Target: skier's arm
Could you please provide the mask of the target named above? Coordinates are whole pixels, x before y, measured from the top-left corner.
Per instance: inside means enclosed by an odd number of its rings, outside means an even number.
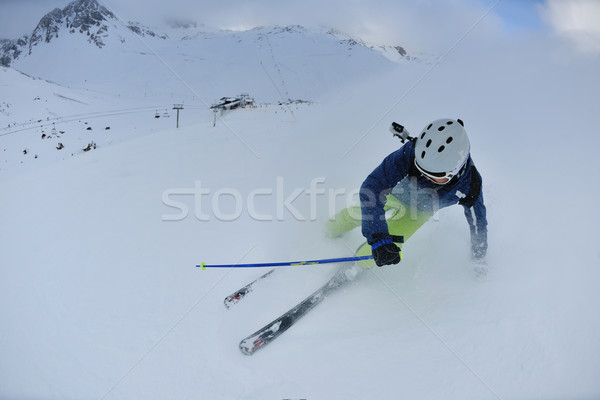
[[[470,207],[464,206],[464,213],[469,224],[471,236],[471,249],[473,258],[477,260],[484,260],[486,255],[488,245],[487,240],[487,226],[486,209],[483,198],[482,188],[474,204]]]
[[[370,244],[373,240],[373,234],[389,233],[387,223],[385,219],[384,205],[386,201],[386,196],[393,187],[407,175],[411,148],[405,145],[400,149],[386,157],[378,167],[366,178],[361,187],[359,195],[361,204],[362,222],[362,233]]]

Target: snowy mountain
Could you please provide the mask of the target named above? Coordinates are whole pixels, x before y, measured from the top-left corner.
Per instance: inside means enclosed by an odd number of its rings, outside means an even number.
[[[0,70],[0,80],[8,87],[24,87],[28,90],[9,90],[4,93],[0,115],[0,135],[4,136],[4,154],[0,155],[0,173],[77,155],[92,142],[99,146],[126,140],[141,134],[163,129],[167,123],[163,116],[169,115],[174,103],[185,103],[186,113],[187,122],[213,119],[209,109],[217,99],[248,93],[260,104],[275,104],[302,101],[313,102],[347,84],[394,70],[398,62],[412,63],[403,51],[371,45],[332,29],[311,29],[300,26],[267,26],[239,32],[218,30],[194,23],[170,22],[162,34],[136,22],[124,23],[95,0],[77,0],[62,9],[55,9],[43,17],[30,35],[15,41],[5,41],[0,57],[9,68]],[[391,62],[390,50],[399,57]],[[120,129],[129,120],[129,129]]]
[[[158,33],[137,22],[123,23],[95,0],[77,0],[61,10],[55,9],[43,18],[30,36],[3,42],[0,57],[4,66],[9,66],[31,76],[51,81],[66,86],[106,93],[129,95],[136,92],[145,97],[156,95],[157,91],[165,88],[171,96],[194,93],[207,104],[214,99],[244,91],[263,101],[311,100],[342,82],[357,79],[367,69],[375,75],[390,69],[394,62],[411,60],[402,48],[370,45],[331,29],[309,29],[300,26],[274,27],[262,27],[240,32],[216,30],[192,23],[174,24],[167,28],[168,33]],[[254,76],[240,83],[234,78],[241,66],[245,66]]]
[[[102,37],[108,30],[108,21],[116,19],[113,13],[109,11],[95,0],[79,0],[69,4],[68,6],[61,10],[57,8],[43,17],[31,35],[29,42],[29,55],[32,51],[32,48],[42,42],[49,43],[59,36],[59,32],[66,29],[70,34],[77,33],[87,35],[89,42],[94,44],[99,47],[105,46]]]
[[[103,6],[99,4],[97,0],[75,0],[62,9],[56,8],[42,17],[30,36],[25,36],[16,40],[2,40],[0,50],[0,65],[7,67],[24,53],[31,55],[36,47],[44,43],[49,43],[64,35],[84,35],[89,43],[101,48],[106,45],[106,38],[115,31],[118,31],[121,24],[114,14]],[[157,36],[153,31],[136,22],[131,22],[126,25],[134,34],[141,36]],[[126,41],[125,37],[121,37],[122,41]],[[166,40],[166,35],[161,37]]]
[[[169,40],[169,36],[165,34],[157,34],[151,29],[137,22],[130,21],[125,24],[121,21],[110,11],[95,0],[75,0],[61,10],[57,8],[47,14],[43,17],[30,35],[14,40],[3,39],[0,43],[0,65],[8,67],[25,55],[30,55],[34,52],[36,47],[43,43],[51,43],[64,36],[82,36],[90,43],[102,49],[110,40],[126,47],[139,38],[158,38],[168,41],[168,45],[175,45],[179,40],[201,39],[209,39],[214,36],[215,30],[198,30],[198,24],[191,22],[182,23],[169,20],[168,24],[173,30],[173,40]],[[342,48],[350,49],[356,46],[377,50],[394,60],[406,56],[406,52],[401,46],[385,46],[368,44],[357,38],[353,38],[334,29],[328,29],[321,32],[337,39],[337,44]],[[300,33],[309,34],[305,28],[298,26],[289,27],[259,28],[265,30],[264,34],[283,33],[295,34]],[[220,32],[223,34],[239,37],[244,33],[232,32]],[[118,37],[117,41],[108,38]]]

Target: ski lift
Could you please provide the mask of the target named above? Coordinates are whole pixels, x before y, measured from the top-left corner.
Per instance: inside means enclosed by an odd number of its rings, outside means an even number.
[[[170,117],[170,116],[165,108],[165,111],[163,115],[163,117],[167,118]]]
[[[57,133],[57,131],[55,127],[55,125],[53,122],[53,127],[51,131],[51,132],[52,135],[56,135]]]
[[[157,109],[154,117],[155,118],[160,118],[160,115]]]

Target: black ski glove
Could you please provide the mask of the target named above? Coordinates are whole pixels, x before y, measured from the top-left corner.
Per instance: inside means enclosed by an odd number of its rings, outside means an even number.
[[[373,234],[373,239],[370,243],[374,260],[378,267],[379,266],[397,264],[401,261],[400,253],[401,249],[397,245],[392,242],[391,236],[387,233],[379,233],[374,235]]]

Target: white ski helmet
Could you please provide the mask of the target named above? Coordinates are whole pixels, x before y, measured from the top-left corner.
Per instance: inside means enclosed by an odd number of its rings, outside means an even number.
[[[469,157],[470,145],[468,137],[461,120],[445,119],[439,119],[432,122],[425,127],[417,138],[415,145],[415,163],[417,168],[424,174],[430,177],[450,179],[457,174],[464,165]]]

